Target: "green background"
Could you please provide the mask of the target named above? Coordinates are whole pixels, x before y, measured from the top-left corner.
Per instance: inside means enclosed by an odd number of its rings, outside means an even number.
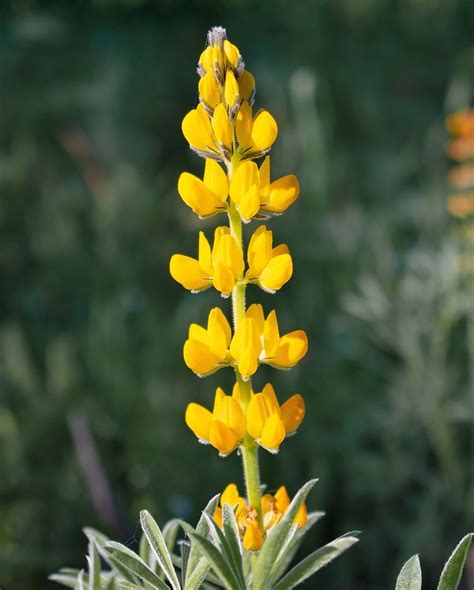
[[[212,448],[200,446],[182,420],[188,401],[210,404],[216,386],[231,387],[230,370],[200,381],[183,365],[181,349],[190,321],[204,322],[210,306],[230,307],[215,291],[192,297],[167,274],[172,252],[195,253],[199,228],[211,232],[215,221],[199,222],[177,196],[176,181],[180,171],[202,172],[202,162],[190,152],[180,130],[182,116],[196,104],[196,64],[210,26],[223,25],[257,80],[257,106],[266,106],[279,122],[279,138],[272,151],[273,177],[296,172],[302,184],[301,197],[285,216],[270,221],[277,243],[288,242],[296,265],[292,282],[275,297],[250,289],[250,299],[278,309],[282,332],[304,327],[310,338],[310,353],[296,369],[283,373],[261,369],[256,380],[257,390],[270,378],[282,400],[298,391],[305,396],[308,414],[298,435],[284,443],[278,456],[262,455],[263,478],[271,490],[284,483],[292,494],[309,477],[320,477],[309,506],[327,512],[305,549],[351,530],[363,530],[361,543],[316,578],[319,588],[369,590],[394,587],[396,573],[411,554],[420,552],[427,589],[432,586],[453,545],[474,526],[472,370],[474,343],[469,354],[469,313],[474,314],[468,280],[458,272],[456,226],[445,211],[447,163],[443,122],[447,112],[469,104],[473,70],[474,5],[468,0],[197,1],[143,0],[49,1],[20,0],[0,3],[0,582],[2,589],[51,589],[45,577],[62,565],[84,567],[86,543],[80,528],[88,524],[133,547],[138,535],[138,510],[147,507],[161,523],[173,515],[195,520],[208,499],[231,481],[241,482],[239,457],[220,459]],[[97,510],[71,438],[79,420],[87,423],[113,498]]]

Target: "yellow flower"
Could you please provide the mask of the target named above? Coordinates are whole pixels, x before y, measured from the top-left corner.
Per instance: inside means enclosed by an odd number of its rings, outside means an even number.
[[[218,163],[210,159],[206,159],[203,180],[187,172],[181,173],[178,183],[178,192],[183,200],[200,218],[204,218],[212,216],[220,212],[226,211],[227,207],[226,203],[228,195],[228,180],[224,171]]]
[[[263,533],[259,525],[256,511],[248,506],[245,499],[240,496],[236,485],[232,483],[227,486],[221,495],[220,504],[215,511],[213,517],[217,525],[222,528],[222,507],[227,504],[234,509],[239,530],[245,548],[250,551],[259,551],[264,543],[264,534],[268,534],[274,526],[279,523],[290,505],[290,499],[285,487],[281,486],[274,495],[266,493],[261,499],[261,506],[263,526]],[[307,523],[307,509],[305,504],[303,503],[292,523],[300,528]]]
[[[211,118],[201,102],[197,107],[186,114],[182,122],[182,131],[191,148],[202,157],[208,157],[219,160],[229,160],[232,146],[232,126],[228,114],[224,105],[219,102],[215,108]],[[212,101],[212,90],[210,88],[207,98]]]
[[[208,40],[209,45],[201,54],[198,66],[204,72],[215,72],[220,76],[225,69],[229,69],[237,71],[242,67],[242,60],[239,49],[227,39],[225,30],[221,27],[215,27],[209,31]]]
[[[449,132],[454,135],[465,136],[474,136],[474,109],[464,109],[456,112],[446,118],[446,127]]]
[[[293,272],[293,263],[287,246],[283,244],[273,249],[273,236],[272,231],[268,231],[265,226],[260,226],[254,233],[249,243],[247,255],[248,265],[248,270],[245,276],[249,282],[258,284],[263,290],[274,293],[290,280]]]
[[[231,341],[231,328],[222,311],[218,308],[212,308],[209,314],[207,328],[206,329],[194,323],[190,325],[188,338],[184,344],[183,353],[185,363],[191,370],[199,376],[205,376],[210,374],[227,365],[231,362],[228,349]]]
[[[253,318],[245,317],[239,324],[234,334],[230,347],[230,352],[237,365],[237,367],[244,380],[248,380],[256,371],[258,367],[258,361],[261,353],[262,345],[260,337],[257,331],[257,327]]]
[[[295,433],[299,427],[305,415],[305,405],[302,396],[298,394],[292,395],[281,407],[277,399],[273,386],[268,383],[261,392],[252,396],[247,409],[247,431],[256,441],[259,445],[273,453],[277,452],[280,445],[286,437]]]
[[[288,369],[294,366],[307,354],[308,344],[306,333],[301,330],[297,330],[284,335],[280,336],[277,318],[275,310],[271,311],[265,320],[262,306],[258,304],[253,304],[248,309],[245,316],[252,319],[255,323],[257,333],[263,345],[259,359],[261,363],[265,363],[280,369]]]
[[[270,150],[278,134],[278,127],[276,122],[272,115],[265,109],[260,109],[253,118],[252,109],[247,100],[243,100],[236,117],[236,137],[238,144],[238,153],[245,158],[252,158],[259,157]]]
[[[231,198],[234,202],[243,220],[247,222],[259,213],[261,215],[277,215],[285,211],[298,198],[300,188],[296,176],[288,175],[270,183],[270,159],[267,155],[259,170],[256,163],[251,161],[246,161],[240,164],[231,181],[229,190]]]
[[[214,406],[212,413],[201,405],[194,403],[189,404],[187,408],[185,417],[186,423],[202,443],[211,445],[218,450],[221,456],[227,456],[240,445],[245,434],[245,417],[238,401],[232,396],[226,395],[222,389],[218,388],[215,394]]]
[[[470,193],[453,194],[448,197],[447,207],[449,212],[454,216],[460,218],[464,218],[474,214],[474,192]]]
[[[244,270],[244,263],[241,247],[235,238],[231,235],[228,227],[221,226],[215,229],[214,243],[212,250],[203,232],[199,233],[199,252],[197,260],[180,254],[173,255],[170,261],[170,272],[174,279],[192,292],[197,292],[206,289],[212,285],[225,296],[229,296],[237,281],[242,278]]]

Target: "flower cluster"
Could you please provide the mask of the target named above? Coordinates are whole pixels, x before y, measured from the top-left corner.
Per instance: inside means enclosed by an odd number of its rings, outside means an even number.
[[[261,548],[264,538],[259,524],[256,510],[248,505],[245,499],[239,495],[237,486],[232,483],[227,486],[220,497],[219,504],[214,513],[213,519],[222,529],[222,507],[227,504],[235,511],[237,523],[243,540],[244,548],[255,552]],[[268,533],[273,527],[279,523],[290,505],[290,499],[285,487],[281,486],[274,495],[267,493],[261,497],[261,508],[264,534]],[[300,528],[306,524],[308,515],[305,503],[303,503],[292,523]]]
[[[187,290],[197,293],[213,287],[225,298],[232,297],[232,325],[219,307],[211,309],[205,326],[192,322],[183,350],[184,362],[197,376],[204,377],[228,366],[235,371],[236,383],[230,396],[217,387],[212,411],[196,403],[188,404],[185,421],[200,442],[211,445],[224,457],[239,448],[243,459],[248,500],[239,497],[235,486],[228,487],[220,500],[237,508],[237,516],[246,549],[259,550],[267,531],[277,523],[289,505],[289,498],[283,486],[274,496],[261,494],[257,449],[261,447],[275,454],[285,439],[296,432],[306,414],[302,395],[294,394],[281,405],[270,382],[259,393],[253,390],[251,380],[262,363],[283,370],[291,369],[306,355],[308,343],[305,331],[295,330],[281,335],[275,309],[266,314],[261,304],[245,305],[246,286],[256,285],[271,295],[280,290],[293,276],[293,260],[286,244],[274,245],[273,232],[265,225],[258,225],[251,235],[246,248],[243,224],[264,220],[283,213],[299,196],[299,182],[293,174],[271,181],[269,152],[278,134],[277,122],[265,108],[254,112],[255,79],[245,68],[239,49],[228,40],[224,29],[216,27],[209,32],[208,45],[201,55],[198,64],[199,82],[198,86],[199,104],[183,118],[182,131],[192,150],[205,160],[202,178],[183,171],[178,180],[178,194],[199,218],[207,218],[223,213],[227,214],[230,226],[220,225],[215,228],[212,244],[203,232],[199,233],[197,255],[175,254],[170,261],[170,272],[173,278]],[[301,516],[297,519],[302,525],[305,519]]]
[[[455,190],[448,196],[447,207],[451,214],[462,222],[461,226],[456,229],[462,245],[463,252],[459,258],[461,272],[474,275],[474,259],[473,255],[474,241],[474,109],[463,109],[449,116],[446,120],[447,129],[453,136],[446,146],[446,150],[450,158],[457,162],[449,172],[448,180],[450,187]]]

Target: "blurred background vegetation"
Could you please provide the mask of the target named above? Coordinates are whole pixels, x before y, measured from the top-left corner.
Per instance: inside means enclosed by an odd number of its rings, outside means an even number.
[[[263,456],[264,479],[272,489],[284,482],[292,493],[310,476],[321,478],[310,503],[328,514],[314,534],[321,542],[352,529],[364,530],[359,547],[322,573],[318,581],[327,590],[392,588],[400,565],[412,554],[420,551],[427,587],[432,587],[443,562],[459,538],[474,527],[473,452],[473,293],[457,262],[456,228],[445,209],[447,163],[443,122],[446,113],[469,104],[474,66],[474,4],[469,0],[221,0],[125,0],[65,1],[5,0],[0,7],[0,444],[0,587],[32,590],[50,588],[45,577],[62,565],[83,566],[86,544],[80,528],[88,524],[132,545],[137,535],[138,509],[146,507],[162,522],[174,515],[194,520],[209,497],[240,476],[239,458],[219,459],[213,449],[200,447],[182,419],[188,401],[208,403],[217,384],[231,387],[230,371],[198,381],[182,363],[181,349],[189,321],[204,321],[210,306],[223,303],[214,291],[192,297],[171,280],[166,266],[172,252],[195,252],[197,228],[212,229],[213,222],[199,222],[179,199],[175,186],[180,171],[201,172],[202,162],[189,151],[180,131],[181,118],[196,102],[195,66],[209,26],[223,24],[257,79],[257,105],[268,107],[280,123],[280,137],[272,152],[274,176],[297,172],[303,185],[301,198],[285,217],[270,222],[279,240],[290,243],[296,267],[294,278],[277,298],[251,291],[251,298],[278,308],[283,330],[304,327],[310,335],[311,353],[297,369],[285,374],[261,371],[256,387],[271,377],[282,399],[299,390],[307,399],[307,418],[298,436],[287,442],[278,457]]]

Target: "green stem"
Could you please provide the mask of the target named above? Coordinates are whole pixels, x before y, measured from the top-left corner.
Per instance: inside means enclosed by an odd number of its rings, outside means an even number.
[[[259,522],[262,529],[260,472],[259,467],[258,446],[250,436],[246,435],[241,448],[245,483],[248,503],[257,513]],[[246,289],[246,283],[237,283],[232,292],[232,306],[234,330],[236,330],[245,315],[246,307],[245,295]],[[243,248],[242,223],[240,216],[233,203],[231,203],[228,212],[231,234],[239,243]],[[252,394],[251,380],[244,380],[237,368],[236,371],[236,377],[239,388],[243,409],[246,410]],[[230,165],[228,169],[229,178],[231,177],[234,166]]]

